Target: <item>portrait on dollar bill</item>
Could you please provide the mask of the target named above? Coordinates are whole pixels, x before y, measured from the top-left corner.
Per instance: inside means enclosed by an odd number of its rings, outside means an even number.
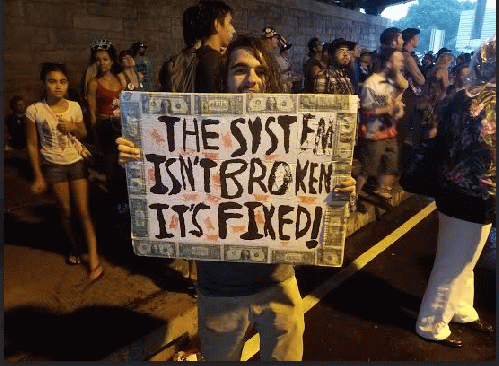
[[[140,159],[126,164],[126,170],[131,216],[132,241],[136,255],[215,261],[301,264],[327,266],[341,266],[343,255],[349,199],[333,193],[333,186],[350,175],[356,132],[357,96],[265,94],[196,94],[127,92],[122,94],[122,110],[123,136],[137,143],[141,150]]]

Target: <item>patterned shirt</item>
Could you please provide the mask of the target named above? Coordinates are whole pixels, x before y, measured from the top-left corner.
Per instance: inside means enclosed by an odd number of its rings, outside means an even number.
[[[496,97],[495,88],[486,88],[476,96],[470,97],[464,90],[458,93],[444,110],[442,118],[439,122],[438,133],[449,144],[442,171],[444,178],[443,186],[476,198],[487,199],[496,196]]]
[[[349,76],[347,70],[343,69],[339,69],[328,67],[318,73],[315,79],[314,92],[318,94],[350,95],[354,95],[355,91]]]
[[[366,80],[360,92],[361,110],[361,116],[360,134],[367,139],[374,140],[378,140],[392,138],[397,135],[396,123],[393,117],[387,114],[382,114],[378,115],[374,114],[375,108],[386,106],[390,100],[396,97],[397,92],[391,79],[386,79],[381,73],[374,73]]]

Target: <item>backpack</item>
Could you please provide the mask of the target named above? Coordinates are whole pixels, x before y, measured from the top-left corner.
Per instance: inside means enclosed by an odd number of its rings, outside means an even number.
[[[175,55],[171,56],[163,65],[159,73],[159,79],[161,86],[161,90],[165,92],[172,92],[193,93],[195,86],[195,73],[198,62],[198,55],[193,49],[188,48]]]

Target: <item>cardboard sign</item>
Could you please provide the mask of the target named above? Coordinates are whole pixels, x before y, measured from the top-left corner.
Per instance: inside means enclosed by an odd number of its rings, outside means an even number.
[[[142,150],[141,159],[126,166],[134,251],[137,255],[202,260],[284,263],[331,266],[341,266],[343,259],[347,217],[349,212],[348,200],[337,198],[332,191],[334,185],[350,176],[356,132],[358,103],[357,96],[344,95],[232,94],[194,94],[123,92],[121,96],[122,134]]]

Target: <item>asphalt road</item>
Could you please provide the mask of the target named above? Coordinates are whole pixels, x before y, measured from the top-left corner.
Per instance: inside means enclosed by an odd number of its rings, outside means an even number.
[[[342,268],[326,268],[302,266],[296,269],[300,291],[306,302],[314,304],[305,314],[306,327],[304,338],[304,361],[492,361],[496,359],[496,336],[474,331],[461,324],[451,324],[451,330],[463,338],[464,346],[460,350],[421,340],[416,334],[414,328],[421,300],[424,293],[435,255],[438,222],[435,210],[416,225],[407,227],[405,235],[391,239],[395,231],[403,230],[406,221],[430,203],[418,197],[413,197],[403,202],[400,206],[377,221],[362,228],[347,239],[345,260]],[[495,325],[496,303],[496,272],[481,259],[475,270],[475,306],[482,319]],[[245,350],[251,360],[258,360],[258,347],[249,341]],[[313,291],[325,282],[331,290],[316,300],[311,294],[321,293]],[[375,250],[381,245],[385,250]]]
[[[327,361],[491,361],[496,359],[496,335],[488,335],[474,331],[460,324],[451,324],[451,330],[463,338],[464,346],[459,350],[424,341],[415,334],[414,330],[416,318],[435,255],[437,226],[437,218],[435,212],[373,259],[351,277],[334,289],[306,314],[305,349],[303,360]],[[496,313],[496,289],[495,272],[479,266],[475,271],[475,305],[478,312],[483,319],[495,325]],[[376,229],[365,227],[349,239],[350,246],[355,240],[370,241],[367,237],[376,240]],[[306,288],[313,287],[310,271],[305,269],[299,277],[303,295],[306,296]],[[399,219],[404,212],[394,212],[392,217],[388,216],[374,225],[384,225],[386,230],[391,230],[395,217]],[[408,206],[417,204],[413,202],[405,202],[399,209],[403,211]]]
[[[12,354],[26,346],[26,360],[97,360],[150,332],[175,313],[195,305],[195,300],[189,295],[186,282],[171,268],[174,263],[152,258],[138,258],[118,241],[112,239],[113,235],[106,223],[106,194],[92,184],[91,209],[99,218],[98,232],[100,239],[99,251],[106,263],[107,274],[100,285],[89,294],[76,296],[70,285],[61,287],[61,278],[66,276],[69,282],[85,275],[83,268],[69,267],[63,263],[62,230],[58,223],[58,212],[50,193],[35,197],[29,192],[30,168],[22,154],[12,153],[5,158],[4,181],[4,242],[6,246],[4,261],[4,306],[10,310],[12,305],[22,303],[24,296],[49,305],[54,298],[54,308],[66,311],[68,315],[54,316],[53,312],[34,313],[26,306],[20,312],[10,311],[5,313],[4,333]],[[462,349],[452,349],[420,339],[414,332],[414,324],[435,254],[437,223],[435,212],[431,214],[403,236],[346,278],[343,274],[345,269],[430,203],[416,196],[403,202],[400,206],[359,230],[347,239],[344,265],[340,268],[331,268],[300,266],[296,271],[301,293],[305,298],[326,280],[332,283],[332,289],[306,313],[306,320],[304,361],[491,361],[496,359],[496,336],[484,335],[457,324],[451,328],[463,338],[465,344]],[[490,268],[478,267],[475,272],[476,293],[475,297],[476,307],[481,317],[495,325],[496,301],[496,271]],[[258,359],[258,349],[253,349],[251,360]],[[38,273],[44,273],[38,278],[32,278]],[[22,284],[29,280],[30,285]]]

